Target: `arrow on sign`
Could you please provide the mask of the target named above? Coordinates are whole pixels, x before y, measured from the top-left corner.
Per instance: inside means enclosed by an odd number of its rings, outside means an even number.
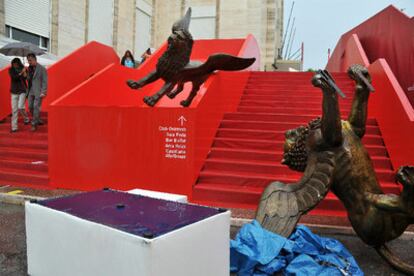
[[[182,127],[184,123],[184,122],[188,120],[183,116],[180,116],[178,120],[178,122],[179,120]]]

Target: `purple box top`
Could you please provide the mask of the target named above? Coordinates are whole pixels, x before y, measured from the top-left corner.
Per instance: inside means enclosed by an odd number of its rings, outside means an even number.
[[[99,190],[101,191],[87,192],[64,197],[39,201],[37,203],[43,206],[70,214],[86,220],[112,227],[126,232],[132,234],[147,238],[153,238],[215,215],[225,211],[226,210],[157,199],[111,190]]]

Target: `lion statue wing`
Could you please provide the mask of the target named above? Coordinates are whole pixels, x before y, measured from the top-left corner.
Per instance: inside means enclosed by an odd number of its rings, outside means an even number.
[[[314,208],[318,203],[324,199],[329,190],[334,169],[334,156],[333,152],[327,151],[318,152],[310,156],[303,177],[296,183],[290,184],[286,184],[279,182],[273,182],[267,186],[262,195],[259,204],[256,215],[256,220],[266,229],[282,236],[288,237],[294,229],[301,216]]]

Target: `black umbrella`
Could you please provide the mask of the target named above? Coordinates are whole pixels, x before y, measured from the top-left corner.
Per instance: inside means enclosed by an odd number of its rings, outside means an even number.
[[[25,42],[13,42],[8,44],[1,48],[0,49],[0,53],[1,53],[7,56],[20,56],[24,57],[28,55],[26,54],[32,53],[36,55],[41,55],[45,53],[44,50],[41,49],[37,46],[31,43]]]

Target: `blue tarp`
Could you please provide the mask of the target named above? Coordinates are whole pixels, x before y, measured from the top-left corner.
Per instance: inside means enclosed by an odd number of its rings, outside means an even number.
[[[314,234],[306,227],[302,225],[298,225],[293,233],[288,239],[273,233],[262,228],[258,222],[254,220],[250,223],[243,226],[240,230],[235,239],[231,241],[231,272],[235,272],[240,276],[252,276],[272,275],[276,272],[281,271],[286,275],[323,275],[335,276],[338,275],[364,275],[353,257],[341,243],[333,239],[320,237]]]

